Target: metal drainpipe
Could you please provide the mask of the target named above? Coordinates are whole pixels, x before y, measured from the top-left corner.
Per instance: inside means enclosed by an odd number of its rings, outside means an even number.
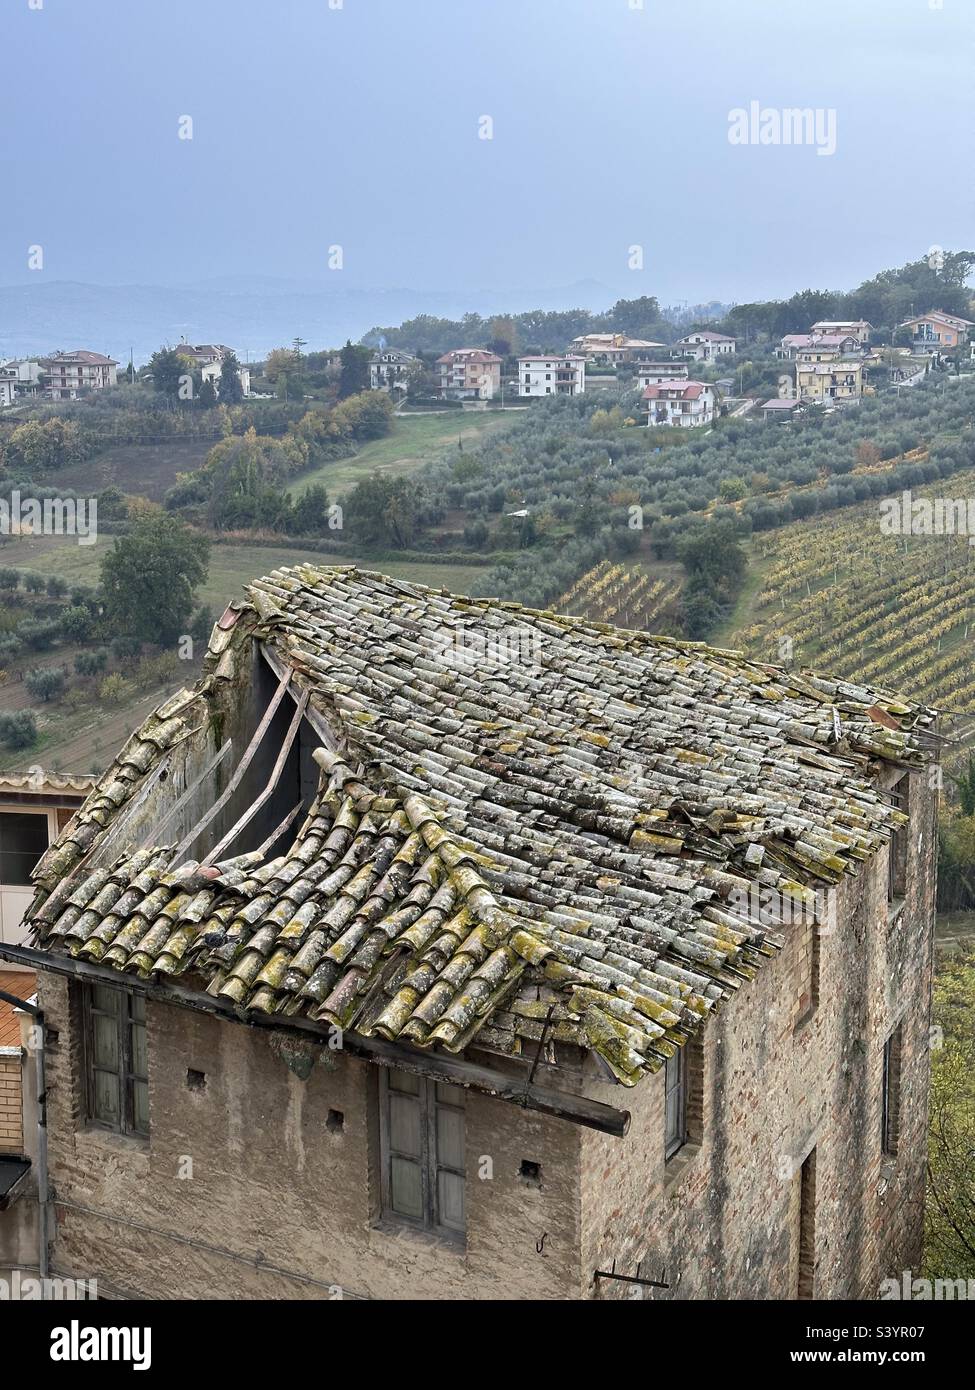
[[[0,998],[33,1016],[38,1031],[37,1044],[35,1051],[35,1073],[37,1092],[38,1122],[38,1149],[37,1172],[39,1231],[39,1253],[38,1262],[43,1300],[46,1296],[47,1282],[49,1278],[49,1197],[46,1088],[45,1069],[45,1044],[46,1038],[43,1010],[28,1001],[0,989]]]

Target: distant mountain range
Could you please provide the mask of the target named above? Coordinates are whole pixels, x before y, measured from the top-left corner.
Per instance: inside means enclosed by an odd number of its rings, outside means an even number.
[[[66,281],[47,281],[0,287],[0,357],[35,355],[61,349],[91,348],[127,363],[131,351],[140,365],[161,345],[180,342],[223,342],[235,348],[242,359],[260,359],[273,347],[290,343],[298,335],[307,342],[309,350],[339,346],[350,338],[355,342],[373,327],[396,325],[419,314],[458,319],[471,310],[486,315],[524,310],[607,309],[620,295],[594,280],[546,290],[424,291],[401,289],[338,288],[319,282],[251,276],[227,277],[175,286],[141,285],[110,286]]]

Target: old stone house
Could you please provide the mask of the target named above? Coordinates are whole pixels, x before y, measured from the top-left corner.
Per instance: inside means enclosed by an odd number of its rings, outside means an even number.
[[[0,961],[0,1280],[15,1267],[30,1267],[37,1263],[38,1241],[37,1210],[35,1072],[29,1046],[32,1017],[17,1001],[28,1002],[36,992],[36,971]],[[22,919],[34,896],[30,875],[46,850],[82,804],[96,779],[87,776],[55,774],[36,766],[25,774],[0,774],[0,942],[15,946],[23,944],[28,933]]]
[[[415,586],[353,569],[296,566],[254,583],[216,624],[201,684],[170,699],[132,738],[35,871],[34,948],[3,947],[6,957],[37,968],[44,1011],[53,1268],[112,1293],[161,1298],[703,1299],[877,1296],[880,1279],[919,1261],[924,1170],[935,826],[929,768],[937,738],[933,713],[871,688],[750,663],[736,654]]]

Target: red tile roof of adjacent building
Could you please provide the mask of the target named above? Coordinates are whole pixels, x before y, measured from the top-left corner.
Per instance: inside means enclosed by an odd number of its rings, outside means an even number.
[[[643,399],[656,399],[663,395],[669,398],[677,398],[690,400],[699,398],[704,390],[710,389],[706,383],[676,379],[672,379],[646,387],[643,393]]]
[[[49,358],[41,359],[43,363],[55,363],[60,364],[77,363],[83,365],[119,365],[114,359],[88,350],[76,350],[70,352],[60,351],[53,354]]]
[[[473,350],[465,349],[449,351],[437,359],[438,363],[449,363],[457,361],[481,363],[496,363],[501,364],[502,358],[486,350],[477,349]]]

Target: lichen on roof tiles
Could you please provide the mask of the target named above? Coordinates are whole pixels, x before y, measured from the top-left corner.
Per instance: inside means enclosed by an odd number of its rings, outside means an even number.
[[[873,763],[919,766],[929,757],[935,714],[877,689],[757,664],[733,653],[485,600],[467,599],[357,569],[296,566],[259,579],[217,625],[200,686],[175,695],[135,733],[38,869],[31,918],[41,945],[141,977],[176,978],[249,1014],[307,1018],[357,1033],[460,1053],[470,1045],[518,1057],[561,1042],[592,1051],[627,1086],[656,1069],[771,956],[782,940],[745,906],[756,887],[788,903],[814,904],[813,891],[857,872],[903,819],[874,784]],[[212,866],[170,863],[174,845],[154,845],[85,867],[123,807],[148,788],[162,758],[214,717],[214,704],[255,640],[302,687],[333,737],[315,753],[321,781],[291,844],[275,858],[251,850]]]

